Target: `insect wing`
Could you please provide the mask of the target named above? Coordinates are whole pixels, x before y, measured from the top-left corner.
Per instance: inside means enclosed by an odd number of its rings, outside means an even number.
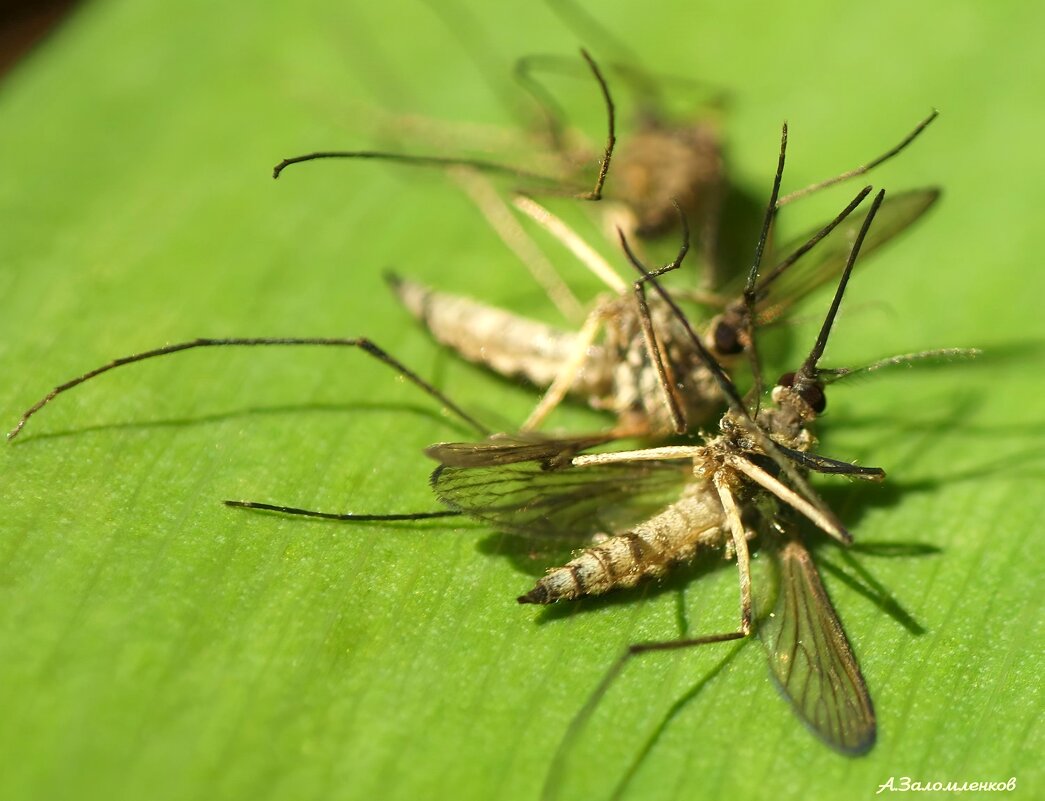
[[[431,477],[431,484],[439,499],[452,509],[487,522],[504,531],[542,537],[581,539],[592,534],[620,532],[647,518],[678,498],[687,477],[692,477],[692,468],[677,462],[643,462],[600,465],[553,467],[542,461],[518,461],[482,467],[439,466]]]
[[[576,454],[589,448],[618,439],[613,434],[596,434],[572,438],[550,437],[534,432],[522,434],[497,434],[481,442],[466,442],[440,443],[427,447],[425,454],[446,466],[459,467],[488,467],[529,461],[542,462],[552,465],[564,465]]]
[[[842,271],[867,212],[857,210],[828,235],[772,281],[758,305],[758,324],[765,324],[779,318],[789,307],[823,284],[837,279]],[[876,215],[874,225],[868,233],[861,248],[863,258],[901,233],[925,214],[940,197],[939,189],[930,188],[909,191],[888,196],[882,203]],[[795,239],[777,252],[785,258],[807,242],[819,228]]]
[[[841,624],[830,602],[809,552],[797,539],[786,539],[777,552],[778,588],[773,610],[758,623],[758,634],[765,648],[772,673],[797,713],[818,736],[839,751],[855,755],[865,753],[873,746],[876,735],[875,715],[869,693]]]

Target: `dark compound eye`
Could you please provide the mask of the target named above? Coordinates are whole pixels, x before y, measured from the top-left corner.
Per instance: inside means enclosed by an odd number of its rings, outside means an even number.
[[[712,338],[716,352],[721,355],[735,355],[743,352],[743,347],[740,341],[738,332],[736,327],[724,321],[719,321],[715,327]]]
[[[799,393],[802,397],[817,414],[822,413],[826,407],[826,395],[823,389],[820,385],[814,383],[803,388]]]
[[[817,414],[822,413],[826,408],[826,395],[822,386],[817,383],[808,383],[800,387],[797,391],[800,396]],[[789,372],[782,375],[778,380],[777,385],[785,387],[794,387],[796,374],[793,372]]]

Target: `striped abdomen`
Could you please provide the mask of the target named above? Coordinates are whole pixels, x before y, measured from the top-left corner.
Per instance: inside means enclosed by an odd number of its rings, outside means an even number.
[[[520,603],[546,604],[633,586],[645,577],[663,577],[675,564],[692,559],[700,549],[720,546],[724,540],[724,524],[722,507],[714,490],[708,482],[698,482],[689,486],[683,497],[660,513],[630,530],[584,551],[564,566],[552,569],[526,594],[518,598]]]
[[[451,348],[471,362],[481,364],[506,377],[522,377],[542,389],[550,385],[577,348],[577,335],[461,296],[432,290],[416,282],[396,277],[389,277],[390,284],[403,304],[430,332],[439,343]],[[572,394],[588,399],[605,396],[613,378],[605,365],[605,350],[597,345],[590,348],[588,362],[582,369],[571,390]]]

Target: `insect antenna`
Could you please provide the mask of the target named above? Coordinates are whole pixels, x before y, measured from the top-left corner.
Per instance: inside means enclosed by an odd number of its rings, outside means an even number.
[[[884,153],[865,164],[847,171],[828,179],[810,185],[799,190],[794,191],[779,199],[777,203],[778,208],[788,204],[798,199],[826,188],[867,173],[898,154],[914,141],[940,114],[934,108],[929,115],[915,126],[913,130],[899,143]]]
[[[418,155],[381,151],[362,150],[358,151],[319,151],[284,159],[273,168],[273,178],[278,179],[284,170],[289,166],[310,161],[329,159],[368,159],[392,161],[414,166],[446,168],[451,167],[464,167],[487,173],[504,175],[549,186],[544,191],[555,194],[553,188],[562,184],[559,179],[502,163],[481,159]],[[595,183],[590,191],[572,194],[584,200],[599,200],[602,196],[602,189],[606,179],[616,141],[615,126],[615,106],[607,83],[598,65],[586,50],[581,49],[581,54],[598,83],[607,112],[607,138]],[[561,194],[571,194],[570,192],[557,192]]]
[[[804,398],[815,390],[822,395],[817,364],[825,349],[847,285],[864,239],[885,196],[885,190],[880,190],[874,199],[854,242],[830,307],[812,348],[799,370],[795,373],[792,386],[795,392]],[[819,404],[810,404],[815,408]]]
[[[756,298],[756,286],[767,239],[776,215],[777,201],[785,164],[788,133],[786,121],[782,127],[779,156],[769,201],[767,205],[759,238],[757,242],[753,261],[743,294],[743,301],[746,312],[744,316],[746,330],[742,334],[749,361],[754,382],[752,391],[754,410],[756,415],[761,396],[763,383],[760,361],[755,338],[753,321]]]
[[[690,247],[690,230],[688,221],[677,201],[675,206],[679,216],[682,235],[682,242],[675,259],[667,265],[645,274],[633,283],[633,289],[639,309],[639,317],[645,343],[658,375],[658,383],[662,389],[672,418],[675,434],[687,433],[688,425],[676,384],[670,380],[665,363],[667,356],[662,344],[657,339],[643,284],[680,267]],[[630,259],[634,261],[634,255],[630,250],[622,231],[618,230],[622,244]]]
[[[391,368],[440,403],[483,436],[489,435],[490,430],[461,408],[442,392],[371,341],[363,338],[199,338],[193,340],[169,345],[119,358],[80,375],[57,386],[23,413],[17,424],[7,435],[8,441],[16,437],[31,417],[61,394],[87,381],[111,370],[131,364],[192,349],[212,347],[263,346],[324,346],[357,348]]]
[[[909,367],[916,363],[923,362],[927,365],[939,365],[948,363],[957,359],[970,359],[982,355],[982,350],[975,348],[938,348],[913,353],[896,355],[856,368],[818,368],[818,378],[824,385],[855,376],[865,376],[870,373],[889,368],[903,366]]]

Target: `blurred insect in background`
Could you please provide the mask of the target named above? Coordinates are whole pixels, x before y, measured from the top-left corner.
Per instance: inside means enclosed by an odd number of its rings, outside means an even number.
[[[723,212],[726,199],[740,190],[729,176],[720,129],[721,92],[713,92],[693,80],[650,73],[635,55],[593,17],[571,3],[549,2],[549,7],[579,36],[619,54],[608,70],[635,98],[635,111],[625,133],[618,138],[615,104],[606,75],[587,51],[582,50],[583,61],[556,55],[531,55],[517,59],[512,72],[532,104],[522,106],[519,92],[513,92],[497,77],[504,73],[485,30],[462,5],[441,2],[427,3],[453,34],[507,110],[536,141],[530,147],[517,136],[504,138],[514,144],[502,161],[465,153],[416,153],[385,150],[323,150],[282,160],[273,171],[277,177],[290,165],[324,158],[382,159],[410,165],[446,169],[478,205],[494,229],[515,252],[569,320],[579,320],[582,307],[537,246],[530,242],[489,185],[477,173],[510,178],[513,191],[534,196],[573,196],[601,202],[606,231],[612,240],[620,227],[634,244],[635,239],[659,240],[676,235],[679,206],[692,230],[697,231],[702,265],[701,289],[713,291],[738,272],[735,248],[719,249],[720,239],[741,227],[738,245],[746,249],[750,237],[745,225]],[[571,115],[538,75],[578,76],[586,72],[596,79],[606,114],[607,138],[601,150],[566,122]],[[778,201],[782,206],[814,192],[866,173],[906,148],[937,115],[934,111],[898,144],[863,165],[787,194]],[[670,112],[663,85],[699,86],[703,98],[680,114]],[[393,137],[410,128],[425,137],[425,128],[414,119],[393,119],[384,125]],[[461,148],[468,136],[448,137],[433,130],[430,138],[450,138]]]

